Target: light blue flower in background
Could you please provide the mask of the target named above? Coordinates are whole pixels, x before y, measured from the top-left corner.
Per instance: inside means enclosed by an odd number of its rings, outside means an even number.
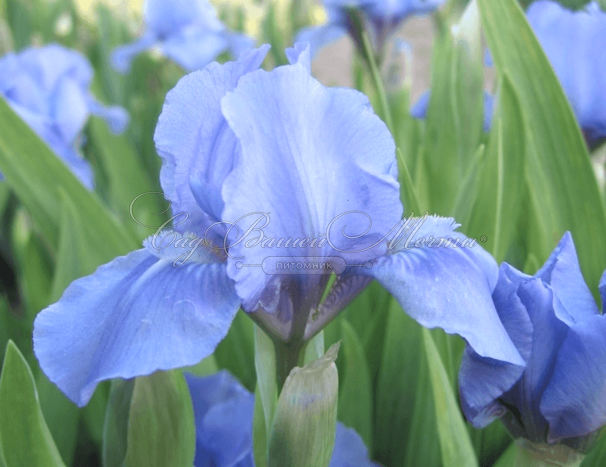
[[[562,442],[574,448],[583,449],[593,433],[606,423],[606,370],[604,363],[606,356],[606,316],[601,315],[581,273],[572,238],[567,232],[544,266],[533,277],[524,274],[505,263],[501,266],[499,278],[493,297],[500,318],[525,361],[525,365],[513,365],[494,359],[480,357],[468,346],[464,356],[459,377],[462,404],[465,415],[476,427],[482,428],[499,416],[513,436],[525,438],[535,443]],[[599,285],[602,301],[606,304],[606,274]]]
[[[201,69],[227,50],[236,58],[244,51],[254,46],[254,39],[229,31],[216,16],[216,12],[207,0],[147,0],[145,4],[145,16],[146,30],[142,37],[133,43],[119,47],[113,51],[111,59],[114,69],[125,74],[130,68],[131,62],[137,54],[158,45],[163,54],[177,63],[188,72]]]
[[[201,377],[185,374],[189,388],[194,409],[196,428],[196,448],[195,467],[254,467],[253,446],[253,429],[254,395],[249,392],[227,371],[223,370],[213,375]],[[329,467],[373,467],[377,465],[369,460],[368,451],[363,441],[356,431],[337,422],[336,435],[332,458]]]
[[[423,325],[462,335],[480,355],[524,364],[499,319],[491,298],[497,275],[496,262],[480,247],[414,248],[409,245],[431,236],[465,239],[452,219],[429,217],[407,228],[408,237],[390,249],[385,236],[403,222],[394,143],[386,126],[374,113],[366,96],[354,90],[324,87],[310,75],[310,49],[300,45],[286,51],[291,64],[268,72],[258,69],[268,50],[267,46],[244,53],[238,61],[222,64],[214,63],[183,78],[168,95],[155,134],[156,148],[163,161],[160,179],[165,195],[172,200],[173,214],[188,213],[174,220],[173,231],[146,241],[143,248],[100,267],[96,272],[71,284],[60,300],[38,314],[34,327],[34,350],[46,375],[74,402],[85,406],[99,381],[118,377],[127,378],[194,364],[211,354],[225,336],[239,306],[276,339],[298,346],[315,335],[376,277],[398,300],[409,314]],[[335,281],[325,300],[321,302],[329,274],[266,273],[260,266],[267,257],[281,257],[285,263],[304,256],[323,261],[337,255],[348,267]],[[267,214],[263,246],[238,241],[259,216],[250,213]],[[286,247],[277,239],[325,238],[330,227],[334,241]],[[178,246],[193,235],[200,241],[206,237],[213,249],[198,242],[194,255],[176,268],[188,250]],[[228,227],[218,221],[239,221],[240,235],[227,234],[229,249],[222,250]]]
[[[602,11],[597,3],[593,1],[580,11],[573,12],[553,1],[541,0],[531,4],[527,11],[528,20],[552,65],[573,108],[580,126],[591,145],[601,138],[606,138],[606,45],[606,12]]]
[[[89,91],[94,72],[86,58],[80,53],[57,44],[52,44],[44,47],[26,49],[17,54],[10,53],[0,59],[0,93],[20,116],[51,148],[72,170],[85,186],[93,188],[93,174],[88,163],[79,153],[81,132],[90,114],[96,115],[106,120],[115,133],[123,131],[128,123],[128,115],[121,107],[106,107],[100,104]]]
[[[359,48],[361,38],[357,36],[348,13],[349,9],[359,11],[362,15],[371,38],[374,42],[377,49],[381,54],[388,39],[409,16],[430,13],[440,6],[445,0],[322,0],[328,15],[328,22],[324,25],[315,27],[305,28],[298,33],[297,41],[310,42],[313,56],[326,45],[339,39],[349,33]]]
[[[420,96],[412,107],[410,111],[411,114],[414,118],[424,120],[426,116],[429,105],[431,95],[429,89]],[[494,110],[494,97],[486,91],[484,91],[483,115],[484,115],[483,126],[484,132],[489,132],[491,127]]]

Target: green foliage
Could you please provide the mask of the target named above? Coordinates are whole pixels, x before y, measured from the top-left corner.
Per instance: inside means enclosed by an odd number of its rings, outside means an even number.
[[[0,451],[3,455],[3,461],[7,466],[54,467],[65,466],[46,424],[39,404],[37,392],[33,376],[29,367],[23,356],[12,341],[8,341],[0,381]]]
[[[337,412],[338,378],[336,367],[334,363],[337,357],[339,347],[336,343],[320,358],[301,368],[295,367],[287,378],[279,398],[269,444],[268,467],[306,467],[310,466],[327,467],[331,458],[335,436]]]

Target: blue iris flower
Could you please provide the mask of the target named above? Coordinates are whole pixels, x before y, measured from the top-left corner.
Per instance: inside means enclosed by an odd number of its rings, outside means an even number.
[[[106,107],[100,104],[89,91],[94,72],[86,58],[78,52],[56,44],[52,44],[39,48],[33,47],[24,50],[17,54],[10,53],[0,59],[0,93],[14,110],[51,148],[70,168],[86,187],[93,188],[93,174],[89,164],[79,153],[81,142],[80,134],[90,114],[95,115],[105,119],[116,134],[123,131],[128,123],[128,114],[120,107]]]
[[[77,405],[87,404],[98,382],[116,377],[127,378],[194,364],[211,354],[226,334],[239,307],[276,340],[301,347],[376,278],[397,298],[407,312],[425,326],[441,328],[462,335],[480,355],[524,364],[498,317],[491,298],[498,272],[496,261],[480,247],[436,247],[436,239],[469,240],[454,230],[459,226],[451,219],[432,217],[402,220],[394,141],[384,123],[375,115],[366,96],[354,90],[324,87],[310,75],[310,50],[300,44],[286,52],[291,64],[268,72],[258,69],[268,50],[267,46],[244,53],[238,61],[212,65],[184,77],[168,95],[155,134],[156,149],[163,160],[160,179],[165,194],[172,202],[174,230],[149,238],[140,249],[100,267],[96,272],[71,284],[59,301],[38,314],[34,327],[34,347],[43,371]],[[342,268],[326,298],[322,299],[330,274],[299,273],[304,264],[321,272],[326,265]],[[396,226],[398,242],[385,239]]]
[[[579,123],[590,145],[606,137],[606,46],[606,15],[595,1],[587,5],[584,10],[573,12],[563,7],[559,3],[548,1],[539,1],[531,4],[527,12],[528,20],[552,65],[573,108]]]
[[[254,47],[254,40],[246,36],[229,31],[218,19],[214,9],[207,0],[147,0],[145,6],[145,16],[146,30],[142,37],[133,43],[119,47],[113,53],[111,59],[114,68],[121,73],[127,72],[134,57],[140,53],[158,45],[163,53],[187,71],[199,70],[214,60],[217,56],[228,50],[236,58],[245,50]]]
[[[328,14],[328,22],[324,25],[302,29],[299,33],[296,40],[303,42],[310,42],[313,55],[323,47],[349,33],[356,42],[358,47],[361,47],[360,39],[354,30],[349,11],[353,10],[361,13],[368,31],[377,49],[381,54],[388,39],[409,16],[423,14],[431,12],[438,8],[445,0],[322,0]]]
[[[216,374],[202,377],[185,374],[192,399],[194,409],[196,428],[196,455],[194,463],[195,467],[254,467],[253,446],[253,429],[254,395],[249,392],[227,371],[223,370]],[[337,422],[336,435],[332,458],[329,467],[373,467],[377,465],[369,460],[368,451],[363,441],[356,431]]]
[[[606,356],[606,316],[601,315],[581,273],[571,235],[567,232],[543,267],[533,277],[524,274],[505,263],[501,266],[499,278],[493,296],[497,311],[506,329],[525,361],[525,365],[517,365],[479,356],[468,346],[463,359],[459,379],[463,410],[467,418],[478,428],[484,427],[499,416],[515,438],[522,437],[535,443],[562,442],[581,449],[588,436],[606,423],[606,370],[604,363]],[[606,274],[599,284],[602,302],[606,304]]]
[[[429,106],[430,96],[431,95],[429,89],[421,95],[412,107],[410,111],[411,114],[414,118],[422,120],[426,118],[427,111]],[[484,90],[483,123],[483,128],[485,132],[489,132],[492,124],[494,109],[494,99],[492,95],[485,91]]]
[[[594,147],[606,137],[606,49],[603,45],[606,41],[606,15],[595,1],[588,4],[583,10],[571,11],[556,2],[541,0],[532,3],[527,11],[527,18],[560,81],[590,148]],[[486,56],[486,64],[491,67],[494,63],[488,50]]]

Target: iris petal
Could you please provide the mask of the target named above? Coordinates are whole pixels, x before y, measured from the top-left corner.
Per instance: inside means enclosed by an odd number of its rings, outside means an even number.
[[[223,112],[242,147],[241,161],[225,179],[222,191],[225,202],[224,219],[234,221],[251,213],[268,213],[269,223],[263,234],[274,239],[313,239],[325,234],[331,241],[322,246],[308,242],[292,246],[261,244],[254,247],[250,244],[231,242],[228,270],[243,300],[245,309],[251,311],[268,298],[265,292],[270,282],[275,283],[276,276],[269,276],[259,267],[239,268],[238,262],[245,264],[261,264],[266,257],[279,256],[286,261],[295,256],[315,257],[340,256],[349,264],[358,264],[385,251],[386,245],[380,241],[400,219],[402,212],[396,176],[395,146],[388,129],[373,112],[366,96],[353,90],[326,88],[311,77],[305,66],[298,64],[278,68],[270,73],[259,71],[247,75],[240,80],[236,89],[221,100]],[[256,214],[243,219],[240,225],[244,232],[259,218]]]
[[[148,241],[146,248],[116,259],[100,268],[93,274],[73,282],[59,301],[41,312],[37,317],[34,326],[34,350],[44,372],[70,399],[80,406],[85,405],[91,397],[97,384],[101,381],[117,377],[126,378],[149,374],[159,369],[164,370],[195,364],[213,352],[216,346],[224,337],[240,304],[230,280],[226,275],[224,263],[220,263],[200,247],[186,264],[176,267],[172,264],[183,251],[173,246],[160,250],[152,248]]]
[[[558,245],[554,250],[545,264],[535,275],[551,286],[554,294],[564,307],[556,307],[557,316],[569,325],[589,318],[599,313],[593,297],[581,273],[577,255],[571,234],[566,232]]]
[[[209,226],[220,219],[223,208],[223,202],[220,196],[222,182],[234,165],[238,143],[221,112],[220,100],[229,91],[234,89],[242,76],[258,68],[265,57],[269,47],[265,46],[243,55],[240,60],[222,65],[214,63],[202,70],[184,77],[167,96],[154,136],[157,150],[163,161],[160,179],[165,194],[172,200],[173,214],[188,213],[189,219],[181,228],[203,236]]]
[[[541,412],[549,422],[549,442],[555,442],[561,439],[582,436],[597,430],[606,423],[606,368],[604,364],[606,360],[606,347],[603,340],[606,335],[606,316],[595,315],[571,327],[558,353],[553,374],[543,396],[540,406]]]
[[[449,219],[428,217],[423,224],[422,229],[412,236],[408,244],[403,240],[393,252],[380,258],[367,273],[379,281],[398,301],[405,311],[422,325],[429,328],[440,327],[447,332],[461,335],[479,355],[520,365],[524,363],[499,319],[491,296],[496,279],[497,265],[480,246],[445,246],[448,238],[466,238],[452,230],[456,225]],[[424,246],[415,243],[422,238],[426,241]],[[431,242],[430,235],[436,241]]]

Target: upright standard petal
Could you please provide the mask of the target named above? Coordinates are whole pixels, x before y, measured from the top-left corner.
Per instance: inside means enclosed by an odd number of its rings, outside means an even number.
[[[556,306],[555,311],[559,318],[569,325],[589,318],[599,313],[593,297],[582,275],[574,243],[570,232],[566,232],[544,265],[535,275],[551,286],[554,294],[564,307]]]
[[[366,97],[357,91],[325,87],[312,78],[305,66],[298,64],[278,68],[271,72],[257,71],[242,78],[235,90],[222,99],[223,113],[241,143],[242,153],[240,162],[225,180],[222,192],[225,203],[223,219],[234,222],[245,216],[238,224],[244,233],[253,225],[258,213],[269,225],[262,227],[263,238],[256,231],[257,245],[251,245],[252,236],[229,239],[230,253],[228,272],[235,281],[246,310],[253,311],[262,306],[269,311],[277,309],[287,282],[304,290],[312,281],[321,282],[318,275],[293,275],[267,274],[259,267],[242,267],[242,265],[260,265],[267,257],[280,257],[285,262],[294,257],[315,257],[340,256],[345,263],[357,265],[386,251],[386,242],[381,241],[400,219],[402,212],[396,175],[395,147],[387,127],[373,112]]]
[[[82,406],[89,401],[97,384],[101,381],[117,377],[127,378],[194,364],[211,354],[225,335],[239,307],[239,300],[221,262],[202,246],[185,248],[187,238],[175,236],[146,242],[146,247],[98,268],[96,272],[72,283],[58,302],[39,313],[34,324],[34,351],[45,374],[77,405]],[[193,251],[189,261],[182,264],[183,255]]]
[[[296,38],[296,42],[306,42],[310,44],[312,58],[318,53],[321,48],[340,39],[347,34],[347,29],[344,25],[338,24],[328,23],[324,25],[305,28],[299,31]]]
[[[194,26],[184,28],[166,38],[161,45],[162,52],[168,57],[177,63],[185,70],[189,72],[199,70],[206,66],[220,54],[228,49],[229,43],[226,37],[213,31],[202,30]]]
[[[458,226],[452,219],[433,217],[420,218],[421,228],[414,224],[402,224],[402,236],[395,236],[390,253],[378,259],[372,268],[362,271],[378,280],[398,301],[405,311],[422,325],[429,328],[440,327],[447,332],[461,335],[480,356],[496,359],[518,365],[525,365],[507,333],[497,314],[491,295],[496,282],[497,272],[496,262],[478,244],[453,230]]]
[[[227,92],[234,89],[242,76],[258,68],[264,59],[269,47],[265,46],[243,55],[240,60],[223,64],[213,63],[201,71],[193,73],[181,79],[175,88],[168,93],[154,136],[157,150],[163,161],[160,179],[165,194],[172,202],[173,214],[187,213],[190,218],[177,229],[194,232],[203,237],[207,228],[221,219],[223,204],[220,194],[223,181],[234,166],[238,143],[221,112],[220,101]]]

